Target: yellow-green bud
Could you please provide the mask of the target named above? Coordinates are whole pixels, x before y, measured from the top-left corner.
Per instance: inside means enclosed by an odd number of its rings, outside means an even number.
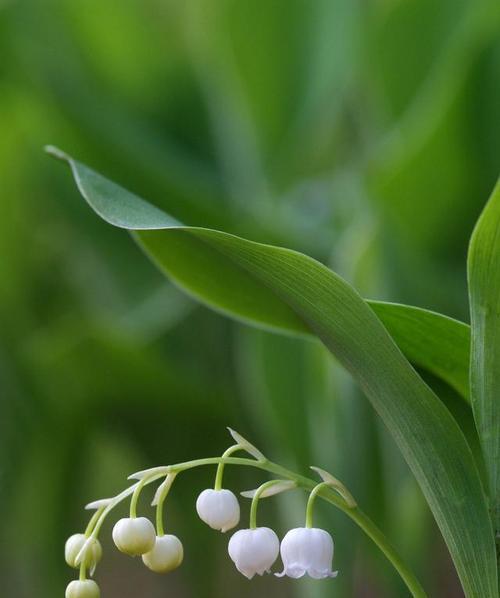
[[[183,546],[179,539],[173,535],[166,535],[156,537],[155,545],[153,549],[142,556],[143,563],[151,570],[158,573],[167,573],[177,568],[182,563],[183,557]]]
[[[139,517],[135,518],[125,518],[121,519],[115,524],[112,534],[114,542],[118,549],[122,552],[131,556],[142,555],[152,550],[155,545],[156,535],[155,529],[152,523],[146,517]]]
[[[74,534],[66,541],[65,548],[65,557],[66,563],[71,567],[78,568],[79,564],[81,563],[77,562],[77,557],[87,541],[87,545],[84,556],[83,554],[81,560],[82,562],[84,560],[87,567],[93,570],[102,557],[102,548],[99,540],[93,538],[89,539],[83,534]]]
[[[65,598],[100,598],[100,590],[98,586],[95,581],[91,580],[76,580],[71,582],[70,582],[66,589]]]

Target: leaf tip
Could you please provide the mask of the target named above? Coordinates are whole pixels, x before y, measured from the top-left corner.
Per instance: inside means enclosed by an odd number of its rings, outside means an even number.
[[[69,162],[70,158],[69,155],[64,152],[55,146],[48,144],[43,147],[43,150],[48,154],[57,159],[64,161]]]

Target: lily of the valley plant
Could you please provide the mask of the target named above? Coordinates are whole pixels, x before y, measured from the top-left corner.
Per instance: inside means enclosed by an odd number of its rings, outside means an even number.
[[[109,224],[127,230],[158,267],[185,291],[210,307],[246,323],[277,332],[319,339],[357,382],[385,424],[416,479],[446,543],[467,598],[498,598],[498,568],[500,533],[500,182],[495,188],[473,232],[468,255],[468,278],[471,326],[441,314],[406,305],[364,300],[348,282],[314,259],[289,249],[256,243],[219,230],[184,225],[160,209],[124,189],[55,148],[47,148],[50,154],[69,163],[80,193],[96,213]],[[159,520],[154,530],[151,523],[135,516],[137,499],[143,485],[164,478],[156,501],[161,505],[176,475],[188,467],[204,464],[252,465],[270,472],[278,479],[254,492],[251,528],[237,532],[230,541],[229,553],[239,570],[248,576],[269,570],[278,554],[278,541],[272,530],[255,526],[258,499],[288,481],[311,492],[310,511],[316,494],[341,508],[369,534],[396,568],[414,596],[426,595],[410,570],[392,550],[380,532],[352,502],[342,485],[328,477],[318,489],[313,481],[287,471],[256,454],[252,460],[227,456],[157,469],[141,475],[138,484],[107,503],[100,503],[84,537],[74,535],[67,547],[67,560],[82,567],[82,580],[68,589],[68,596],[97,596],[98,588],[86,578],[86,571],[94,568],[101,554],[97,539],[102,520],[117,502],[132,494],[131,518],[118,523],[113,536],[118,547],[127,554],[141,554],[146,565],[154,570],[170,570],[182,561],[182,545],[173,537],[164,535]],[[313,529],[309,518],[305,526],[288,533],[280,543],[284,574],[295,578],[305,573],[313,577],[332,577],[331,560],[333,545],[327,532]],[[238,521],[239,511],[235,497],[217,483],[213,491],[203,492],[196,505],[201,518],[215,529],[228,530]]]
[[[87,575],[92,576],[102,555],[99,533],[105,519],[116,505],[130,497],[130,516],[119,520],[114,526],[112,536],[117,549],[129,556],[140,556],[145,566],[155,573],[168,573],[181,565],[184,553],[183,543],[174,535],[165,533],[163,518],[164,503],[175,479],[180,473],[200,466],[217,465],[214,488],[202,490],[196,502],[196,508],[200,518],[212,528],[224,532],[236,527],[240,521],[240,507],[236,494],[222,487],[224,466],[228,464],[255,467],[281,476],[263,483],[257,490],[242,492],[243,496],[251,499],[249,528],[236,531],[228,542],[228,552],[237,569],[249,579],[270,572],[280,553],[284,570],[276,575],[297,578],[307,575],[315,579],[332,578],[338,574],[332,568],[334,549],[333,539],[327,531],[313,527],[313,505],[318,495],[346,512],[368,533],[378,537],[378,541],[384,544],[383,537],[373,524],[358,508],[351,494],[341,482],[325,471],[312,467],[323,480],[318,483],[289,471],[267,460],[261,452],[238,433],[229,430],[236,443],[228,448],[221,457],[200,459],[179,464],[157,467],[133,474],[128,478],[139,480],[114,498],[95,501],[87,505],[87,509],[95,511],[84,533],[72,535],[66,542],[65,557],[68,565],[79,570],[79,579],[70,582],[66,590],[66,598],[95,598],[100,596],[99,585]],[[270,527],[257,526],[257,509],[259,500],[295,488],[302,488],[310,491],[306,509],[305,525],[288,531],[280,544],[277,534]],[[156,526],[146,517],[137,515],[138,498],[145,485],[160,481],[152,503],[156,508]],[[236,458],[230,456],[237,451],[246,451],[253,458]],[[389,558],[397,565],[397,557],[387,544],[386,549],[390,551]],[[409,587],[417,588],[417,582],[408,574]]]

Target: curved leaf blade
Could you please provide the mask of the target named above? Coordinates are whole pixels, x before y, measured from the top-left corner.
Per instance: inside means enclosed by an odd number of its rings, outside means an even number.
[[[295,332],[316,334],[358,382],[390,431],[420,485],[448,546],[467,597],[497,598],[497,573],[493,533],[480,478],[469,447],[458,425],[441,402],[410,365],[374,312],[350,285],[322,264],[302,254],[286,249],[256,243],[219,231],[193,227],[183,227],[153,206],[125,191],[79,163],[69,159],[78,187],[91,206],[109,223],[134,230],[134,235],[146,251],[163,270],[183,283],[191,294],[204,297],[206,302],[250,321]]]
[[[468,276],[470,300],[472,335],[471,384],[472,407],[486,465],[490,494],[490,508],[496,532],[500,536],[500,359],[500,180],[499,180],[475,227],[471,240],[468,258]]]
[[[470,327],[464,323],[435,312],[407,305],[374,301],[367,301],[410,362],[423,368],[444,380],[464,398],[469,401]]]
[[[189,229],[163,211],[96,173],[85,165],[76,162],[56,148],[47,147],[47,151],[56,157],[69,162],[78,187],[83,196],[100,217],[112,225],[131,231],[169,229],[169,237],[164,237],[152,249],[150,256],[183,290],[213,309],[238,320],[272,331],[299,336],[311,335],[311,331],[295,313],[268,288],[263,286],[245,272],[211,249],[194,235],[187,237],[185,232]],[[469,395],[470,327],[462,322],[425,309],[399,304],[376,301],[367,301],[410,361],[440,377],[468,401]],[[185,275],[196,267],[197,277]],[[120,198],[118,204],[109,199],[115,196]],[[219,282],[222,277],[227,283],[222,287]],[[212,275],[213,270],[219,274],[216,280]]]

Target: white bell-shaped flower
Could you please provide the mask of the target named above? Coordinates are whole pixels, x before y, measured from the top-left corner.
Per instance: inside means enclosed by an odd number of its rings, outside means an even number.
[[[332,572],[332,565],[334,546],[331,535],[324,530],[316,528],[297,528],[289,531],[282,540],[280,550],[284,568],[283,572],[275,575],[280,576],[286,575],[293,578],[299,578],[306,574],[313,578],[318,579],[329,577],[336,577],[338,572]]]
[[[100,590],[98,586],[95,581],[91,580],[75,580],[70,582],[66,589],[65,598],[100,598]]]
[[[102,548],[99,540],[93,538],[89,539],[82,533],[72,535],[66,542],[65,547],[65,559],[67,564],[71,567],[76,568],[80,565],[77,561],[77,557],[86,543],[87,543],[86,549],[80,560],[85,562],[86,566],[93,570],[101,559],[102,555]]]
[[[229,490],[225,489],[216,490],[212,489],[205,489],[198,497],[196,504],[196,509],[200,518],[212,528],[224,532],[228,531],[238,525],[240,518],[240,507],[237,499],[234,493]]]
[[[250,580],[256,574],[263,575],[264,572],[270,572],[270,569],[278,557],[279,551],[279,540],[274,531],[266,527],[260,527],[253,529],[245,529],[237,531],[231,538],[229,542],[228,549],[229,555],[235,564],[238,570]]]
[[[157,536],[155,544],[152,550],[143,555],[142,559],[145,565],[151,570],[158,573],[167,573],[179,567],[183,560],[183,546],[180,540],[175,535],[164,535],[162,536]]]
[[[155,545],[156,537],[155,528],[149,519],[142,517],[134,518],[121,518],[115,525],[113,529],[112,536],[115,544],[120,551],[131,556],[135,556],[142,555],[152,550]]]

